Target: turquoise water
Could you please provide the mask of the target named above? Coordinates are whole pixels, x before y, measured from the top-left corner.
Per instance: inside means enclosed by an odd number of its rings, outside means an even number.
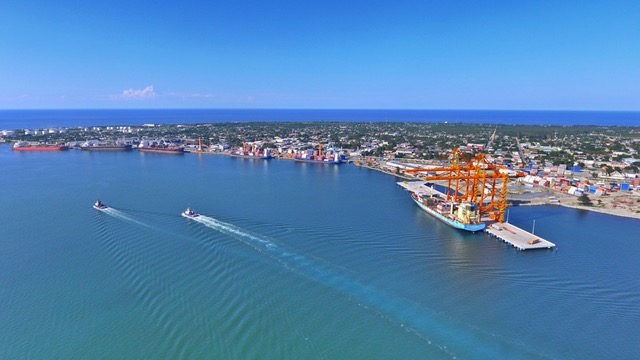
[[[511,209],[510,222],[528,229],[536,220],[536,233],[558,244],[557,250],[518,252],[485,235],[456,232],[420,211],[393,177],[353,166],[329,166],[277,160],[261,161],[214,156],[79,152],[19,153],[0,145],[0,307],[0,358],[362,358],[640,358],[640,280],[638,221],[558,207],[523,207]],[[188,204],[204,216],[197,221],[179,216]],[[113,209],[103,213],[90,208],[98,196]]]

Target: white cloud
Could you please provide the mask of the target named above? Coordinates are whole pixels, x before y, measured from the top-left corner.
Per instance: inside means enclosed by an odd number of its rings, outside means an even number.
[[[150,99],[155,98],[156,94],[152,85],[150,85],[143,89],[126,89],[122,91],[122,94],[118,95],[112,96],[112,98],[117,99]]]
[[[215,94],[207,93],[201,94],[203,93],[193,93],[188,96],[188,97],[195,98],[213,98],[217,96]]]

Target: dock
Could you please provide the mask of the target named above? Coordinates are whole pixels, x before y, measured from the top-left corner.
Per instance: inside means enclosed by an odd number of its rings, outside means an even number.
[[[499,223],[487,218],[485,222],[487,225],[484,230],[485,233],[516,248],[516,250],[521,251],[532,249],[551,249],[557,245],[549,241],[509,223]],[[396,183],[407,190],[419,194],[428,194],[437,193],[444,196],[445,194],[430,187],[425,186],[425,181],[405,181]]]
[[[411,192],[421,195],[428,195],[437,194],[442,196],[446,196],[446,194],[433,188],[429,187],[425,185],[426,181],[404,181],[400,182],[397,182],[398,185]]]
[[[488,223],[484,231],[491,236],[496,237],[498,240],[503,241],[514,247],[519,251],[522,251],[530,249],[549,249],[555,247],[555,244],[536,235],[509,223],[499,223],[495,222],[490,224]]]

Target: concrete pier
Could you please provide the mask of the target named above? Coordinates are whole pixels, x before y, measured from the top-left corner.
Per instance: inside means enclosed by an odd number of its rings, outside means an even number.
[[[555,247],[555,244],[520,228],[508,223],[499,223],[495,222],[490,224],[488,223],[484,231],[491,236],[495,237],[499,240],[507,243],[519,250],[538,249],[550,248]]]
[[[405,181],[401,182],[397,182],[398,185],[411,192],[422,195],[427,195],[438,194],[442,196],[446,196],[446,194],[435,189],[424,185],[427,182],[423,181]]]
[[[507,223],[498,223],[488,219],[483,219],[487,225],[483,232],[497,238],[498,240],[503,241],[521,251],[531,249],[549,249],[555,247],[555,244],[534,234],[524,230],[514,225]],[[404,181],[396,183],[400,186],[411,192],[419,194],[428,194],[437,193],[444,196],[445,194],[429,187],[425,186],[425,181]]]

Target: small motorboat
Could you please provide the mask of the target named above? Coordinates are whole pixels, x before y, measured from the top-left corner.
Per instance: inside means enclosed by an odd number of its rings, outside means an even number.
[[[191,207],[187,207],[187,208],[182,214],[183,217],[192,218],[198,217],[200,215],[189,208]]]
[[[109,207],[102,203],[100,199],[99,199],[94,203],[93,207],[98,210],[104,210],[108,208]]]

